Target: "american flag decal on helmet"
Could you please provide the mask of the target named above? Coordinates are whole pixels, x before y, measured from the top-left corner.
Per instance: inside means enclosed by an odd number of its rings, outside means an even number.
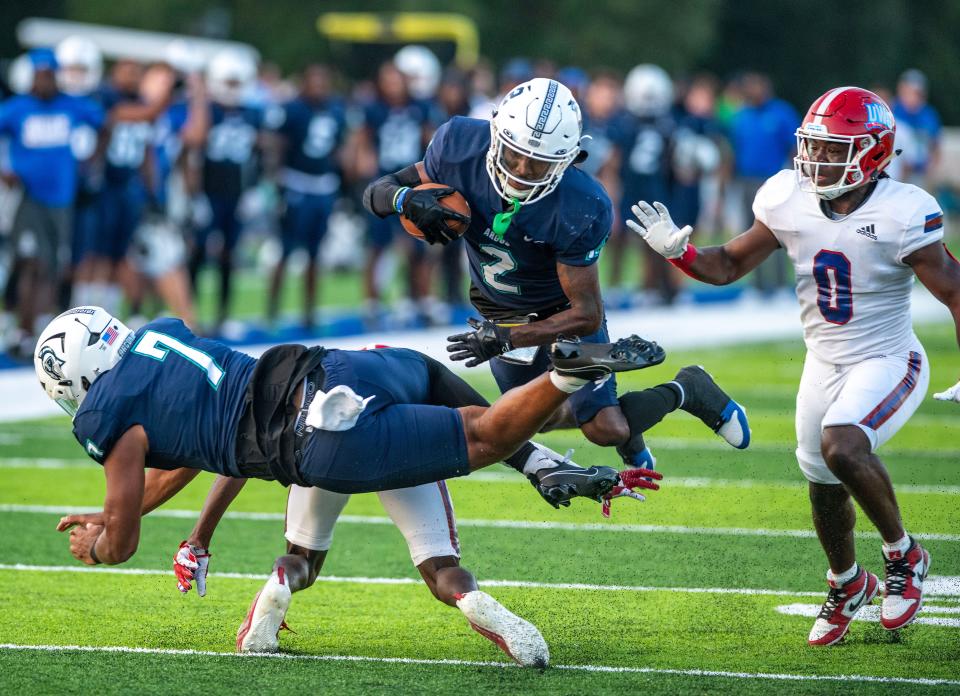
[[[118,332],[114,326],[108,326],[101,336],[101,340],[105,342],[108,345],[112,345],[118,336]]]

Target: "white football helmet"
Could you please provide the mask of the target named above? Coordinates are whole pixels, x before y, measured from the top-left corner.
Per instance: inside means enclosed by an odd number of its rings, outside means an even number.
[[[102,53],[96,44],[88,38],[81,36],[71,36],[62,40],[56,47],[56,55],[58,66],[57,79],[60,90],[70,95],[81,96],[89,94],[95,90],[100,83],[102,77],[103,63]]]
[[[227,106],[235,106],[239,105],[252,87],[256,79],[257,69],[256,63],[250,55],[244,52],[231,49],[226,49],[216,54],[207,66],[206,75],[207,86],[211,96],[216,101]]]
[[[32,62],[28,54],[22,54],[12,61],[8,69],[8,85],[13,92],[21,95],[29,93],[33,89],[34,73]]]
[[[394,57],[393,61],[398,70],[404,74],[408,81],[410,93],[415,99],[430,99],[436,94],[441,78],[441,66],[439,61],[432,51],[422,45],[408,45],[399,50]]]
[[[68,310],[52,320],[39,337],[34,356],[35,371],[45,392],[71,417],[75,416],[89,389],[96,379],[116,365],[133,343],[133,331],[104,309],[96,306],[82,306]]]
[[[486,159],[487,172],[497,193],[509,202],[517,200],[523,205],[530,204],[550,194],[558,185],[567,167],[575,161],[581,150],[582,117],[579,106],[569,89],[555,80],[544,78],[535,78],[517,86],[501,100],[490,120],[491,140]],[[526,173],[518,173],[510,163],[520,157],[531,165]]]
[[[624,103],[628,110],[635,115],[641,117],[652,117],[666,114],[672,106],[674,95],[673,83],[667,72],[657,65],[649,64],[641,64],[633,68],[628,74],[624,83]]]

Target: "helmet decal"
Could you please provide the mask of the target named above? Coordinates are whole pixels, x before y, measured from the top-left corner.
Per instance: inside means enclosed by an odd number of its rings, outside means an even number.
[[[58,382],[64,381],[66,377],[62,370],[65,360],[61,359],[50,346],[45,346],[39,351],[38,358],[42,365],[44,372]]]
[[[556,81],[551,80],[548,86],[547,91],[538,118],[534,127],[532,137],[538,140],[542,137],[547,124],[547,120],[555,102],[558,86]]]

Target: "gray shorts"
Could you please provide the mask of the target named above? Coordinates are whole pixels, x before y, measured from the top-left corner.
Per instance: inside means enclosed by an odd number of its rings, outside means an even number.
[[[68,207],[49,207],[24,194],[19,205],[13,222],[12,235],[13,250],[16,260],[37,260],[53,274],[59,275],[66,271],[71,259],[71,229],[72,209]]]

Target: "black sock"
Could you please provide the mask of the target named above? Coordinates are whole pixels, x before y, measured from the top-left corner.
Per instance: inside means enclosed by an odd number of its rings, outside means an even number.
[[[620,397],[619,402],[630,429],[630,440],[617,450],[623,455],[628,456],[642,452],[646,447],[642,434],[661,421],[666,414],[677,409],[680,404],[680,391],[672,384],[662,384],[656,387],[636,392],[630,392]]]

